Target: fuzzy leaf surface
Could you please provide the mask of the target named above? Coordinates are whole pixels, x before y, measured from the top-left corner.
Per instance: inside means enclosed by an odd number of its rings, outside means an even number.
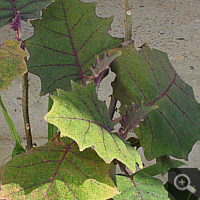
[[[47,9],[43,10],[43,14],[42,19],[33,21],[31,22],[35,29],[35,33],[33,37],[25,41],[26,46],[31,55],[31,56],[27,64],[29,72],[38,75],[41,79],[42,84],[41,95],[54,91],[58,88],[68,91],[72,90],[70,82],[72,80],[76,82],[83,83],[85,78],[90,75],[90,71],[88,67],[96,63],[95,55],[99,55],[102,60],[105,50],[121,46],[122,39],[112,37],[107,33],[113,20],[113,15],[109,18],[101,18],[96,16],[95,9],[96,3],[84,3],[78,0],[56,0],[56,2],[51,4]]]
[[[12,18],[13,20],[17,14],[17,10],[18,11],[20,12],[21,19],[25,21],[25,20],[35,18],[40,18],[40,13],[39,13],[42,8],[46,8],[45,7],[47,4],[52,2],[52,0],[29,0],[17,1],[13,0],[11,1],[5,0],[1,0],[0,5],[0,28],[5,25],[11,22]]]
[[[150,159],[164,155],[170,155],[179,158],[188,159],[188,155],[196,141],[200,140],[200,106],[195,99],[192,88],[184,82],[182,80],[174,69],[170,62],[166,53],[155,49],[151,50],[146,44],[141,47],[139,53],[134,47],[133,43],[126,47],[107,51],[109,55],[122,50],[122,56],[119,57],[111,63],[112,70],[117,75],[112,85],[115,97],[121,102],[120,110],[124,113],[126,104],[130,108],[133,101],[138,106],[143,99],[146,106],[158,106],[158,108],[150,112],[147,116],[144,121],[140,123],[140,127],[133,130],[140,139],[140,143],[144,150],[145,158]]]
[[[62,138],[61,144],[49,142],[45,146],[37,148],[33,148],[30,152],[19,155],[15,157],[4,166],[2,170],[2,185],[1,198],[6,198],[7,200],[22,199],[67,199],[71,200],[78,199],[84,200],[93,199],[98,199],[102,200],[106,198],[110,198],[119,193],[109,175],[108,177],[110,166],[100,159],[94,150],[90,149],[80,152],[76,143],[71,144],[71,146],[63,144],[69,144],[69,138]]]
[[[52,96],[54,103],[52,108],[49,113],[45,116],[45,120],[49,123],[52,123],[60,129],[62,136],[66,136],[71,138],[77,142],[81,151],[89,147],[94,147],[94,149],[97,153],[106,163],[110,163],[113,159],[117,159],[126,165],[133,173],[136,169],[134,164],[137,162],[142,169],[142,164],[141,159],[139,155],[135,149],[131,147],[129,143],[120,139],[116,133],[110,133],[113,129],[114,124],[109,118],[107,112],[107,108],[104,102],[99,100],[96,95],[95,86],[94,82],[89,83],[86,88],[81,87],[80,85],[72,81],[72,91],[68,92],[58,89],[59,96]]]
[[[12,80],[13,80],[18,77],[23,75],[27,70],[26,64],[24,58],[24,57],[28,55],[28,53],[24,51],[20,48],[20,42],[14,41],[12,41],[11,39],[6,41],[1,45],[0,46],[0,90],[8,89],[8,86],[10,86]]]
[[[137,200],[141,200],[141,198],[142,197],[143,200],[169,200],[168,196],[168,192],[165,189],[161,181],[148,175],[144,173],[139,173],[131,177],[133,178],[135,184],[139,191],[139,193],[138,195],[138,192],[134,186],[133,182],[127,177],[123,175],[116,175],[116,180],[117,186],[121,194],[119,194],[112,198],[115,200],[128,200],[132,199]],[[141,197],[140,198],[139,194],[141,195]]]

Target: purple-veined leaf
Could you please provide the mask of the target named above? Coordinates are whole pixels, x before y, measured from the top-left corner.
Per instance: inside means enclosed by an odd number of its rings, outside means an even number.
[[[0,46],[0,90],[8,89],[8,86],[10,86],[12,80],[13,80],[18,77],[23,75],[27,70],[26,65],[24,58],[24,57],[28,55],[28,53],[24,51],[20,48],[20,42],[14,41],[13,41],[11,39],[6,41],[1,45]]]
[[[61,132],[61,135],[69,137],[76,141],[81,151],[89,147],[93,146],[98,155],[107,163],[111,163],[112,159],[116,159],[124,163],[133,173],[136,169],[135,164],[138,163],[141,169],[143,167],[140,156],[134,148],[126,141],[121,140],[116,133],[110,133],[113,129],[114,124],[109,118],[107,112],[107,108],[104,102],[100,101],[97,97],[94,82],[89,83],[86,88],[81,87],[79,84],[72,81],[72,91],[68,92],[58,89],[59,96],[51,96],[54,102],[53,106],[49,113],[46,114],[45,119],[49,123],[51,123],[58,127]]]
[[[118,133],[121,137],[125,139],[130,132],[131,132],[133,128],[138,127],[140,122],[143,121],[144,117],[153,110],[159,107],[157,106],[145,106],[143,101],[141,101],[141,103],[139,107],[136,107],[134,103],[132,103],[132,108],[130,109],[126,106],[125,105],[126,111],[126,113],[125,114],[121,113],[122,120],[120,121],[121,125],[120,129],[119,129]]]
[[[116,52],[122,51],[122,56],[119,57],[112,62],[111,67],[112,71],[117,75],[112,85],[115,97],[121,102],[120,110],[125,113],[125,105],[127,105],[130,109],[133,101],[138,106],[142,100],[144,101],[146,106],[160,106],[155,110],[151,111],[140,125],[140,128],[134,128],[133,130],[137,135],[144,150],[145,158],[150,159],[164,155],[170,155],[179,158],[188,159],[188,155],[196,141],[200,139],[200,106],[195,99],[193,91],[191,87],[181,80],[171,64],[166,53],[158,50],[151,50],[146,44],[141,47],[139,53],[134,47],[133,43],[125,47],[107,51],[109,56]]]
[[[33,148],[30,152],[18,155],[11,160],[5,165],[3,167],[1,175],[2,185],[1,198],[6,198],[7,200],[22,199],[66,199],[70,200],[79,199],[83,200],[94,199],[104,200],[105,199],[110,198],[119,193],[114,183],[109,176],[110,166],[101,159],[98,156],[95,151],[90,148],[82,152],[79,151],[77,144],[72,142],[70,144],[68,138],[61,138],[61,143],[48,142],[44,147]]]
[[[109,69],[109,66],[112,61],[121,55],[121,52],[118,52],[110,56],[107,56],[107,55],[106,51],[104,54],[104,58],[100,60],[98,55],[95,55],[96,59],[96,63],[94,67],[94,69],[91,65],[89,68],[91,72],[91,78],[94,80],[95,86],[96,87],[100,85],[100,82],[105,71]]]
[[[47,9],[43,10],[42,19],[33,21],[31,22],[35,29],[35,33],[33,37],[25,41],[26,46],[30,54],[30,58],[27,64],[29,73],[30,72],[37,75],[41,78],[41,91],[40,95],[44,95],[47,93],[54,91],[58,88],[69,91],[71,90],[71,80],[80,83],[84,86],[85,78],[91,74],[88,67],[95,64],[95,55],[103,57],[105,50],[121,46],[122,39],[112,37],[107,33],[113,20],[113,15],[109,18],[101,18],[96,16],[95,9],[96,3],[84,3],[78,0],[57,0],[53,3]]]
[[[136,188],[134,185],[132,181],[127,177],[123,175],[116,175],[116,183],[118,188],[121,193],[112,198],[115,200],[133,200],[131,199],[137,200],[141,200],[141,196],[143,200],[169,200],[168,196],[168,192],[165,189],[161,181],[146,174],[141,172],[131,176],[136,186]]]
[[[45,7],[47,4],[52,2],[52,0],[17,0],[19,1],[13,0],[1,0],[0,3],[0,28],[5,25],[11,22],[12,18],[13,20],[17,14],[17,11],[21,12],[20,13],[21,19],[24,20],[35,18],[40,18],[40,14],[39,13],[42,8],[46,8]]]

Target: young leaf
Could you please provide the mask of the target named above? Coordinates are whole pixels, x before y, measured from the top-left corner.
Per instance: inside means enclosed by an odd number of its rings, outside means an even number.
[[[95,86],[94,82],[89,83],[86,88],[81,87],[80,85],[72,81],[72,92],[66,92],[60,89],[58,89],[59,96],[52,96],[54,103],[52,108],[50,112],[46,114],[45,119],[48,123],[52,123],[60,129],[62,136],[66,136],[71,138],[77,142],[81,151],[89,147],[93,146],[98,155],[107,163],[111,163],[112,159],[117,159],[126,165],[133,173],[136,169],[135,164],[137,162],[142,169],[142,164],[141,159],[139,155],[135,149],[127,142],[120,139],[117,134],[111,132],[113,129],[114,124],[109,118],[107,112],[107,108],[104,102],[98,100],[96,95]]]
[[[128,199],[126,200],[135,199],[141,200],[141,196],[143,200],[168,200],[168,193],[163,186],[162,182],[161,181],[157,179],[147,175],[144,173],[138,173],[131,177],[133,177],[133,181],[135,182],[136,186],[136,187],[134,185],[131,180],[127,177],[123,175],[116,175],[116,180],[117,186],[121,194],[119,194],[112,198],[115,200],[123,200]],[[137,191],[138,188],[139,191]]]
[[[12,80],[18,77],[23,75],[27,70],[25,60],[24,62],[24,57],[28,55],[28,53],[24,51],[20,48],[20,42],[14,41],[12,41],[11,39],[6,41],[1,45],[0,46],[0,58],[1,56],[0,63],[0,90],[8,89],[8,86],[10,86]]]
[[[16,36],[18,41],[20,41],[22,35],[21,28],[21,22],[20,13],[19,11],[13,20],[14,21],[10,24],[12,29],[16,32]]]
[[[15,157],[4,166],[3,167],[1,176],[2,182],[1,198],[12,199],[66,199],[70,200],[79,199],[83,200],[94,199],[104,200],[105,199],[110,198],[119,193],[115,185],[109,176],[109,172],[110,166],[100,159],[97,155],[95,151],[90,148],[80,153],[77,145],[73,142],[69,144],[69,140],[66,138],[62,138],[62,141],[59,145],[51,142],[47,143],[44,147],[34,148],[29,152]]]
[[[5,25],[11,22],[12,18],[13,20],[17,14],[17,11],[20,11],[21,19],[25,20],[33,18],[40,18],[40,10],[46,6],[47,4],[52,2],[52,0],[41,0],[38,2],[34,0],[29,0],[17,1],[13,0],[11,1],[5,0],[1,0],[0,7],[0,28]]]
[[[112,62],[111,67],[112,71],[116,73],[117,76],[112,84],[115,96],[121,103],[120,110],[124,113],[126,104],[130,108],[134,101],[138,107],[142,99],[144,101],[146,106],[160,106],[148,114],[144,121],[140,123],[140,127],[132,129],[137,135],[144,150],[145,158],[150,159],[164,155],[171,155],[177,158],[181,158],[188,159],[188,155],[196,141],[200,139],[200,106],[196,101],[191,87],[182,81],[172,66],[168,58],[166,53],[156,50],[151,50],[146,44],[142,46],[139,52],[135,50],[133,43],[126,47],[107,51],[109,56],[116,52],[122,51],[122,55]]]
[[[111,48],[120,47],[123,39],[116,38],[112,37],[107,33],[110,28],[110,25],[113,20],[113,15],[109,18],[101,18],[96,16],[95,9],[96,3],[84,3],[78,0],[57,0],[56,2],[51,4],[47,9],[43,10],[43,14],[42,19],[33,21],[31,22],[35,29],[35,33],[33,37],[25,41],[26,46],[31,55],[31,56],[27,64],[29,72],[38,75],[41,79],[42,84],[41,89],[41,95],[54,91],[58,88],[65,90],[71,91],[71,87],[70,80],[84,84],[85,78],[90,75],[90,71],[87,67],[96,63],[95,55],[99,55],[101,58],[106,50]]]
[[[98,55],[95,55],[96,59],[96,63],[94,67],[94,68],[90,66],[89,68],[91,72],[91,76],[93,79],[95,84],[95,88],[96,87],[100,85],[100,82],[105,71],[109,69],[109,66],[112,61],[121,55],[121,52],[118,52],[110,56],[107,56],[107,55],[106,51],[104,54],[104,58],[100,60]]]
[[[121,122],[121,126],[118,132],[118,133],[121,137],[125,139],[130,132],[131,132],[133,128],[138,127],[140,122],[143,121],[144,117],[153,110],[159,107],[157,106],[145,106],[143,101],[141,101],[141,105],[138,107],[137,108],[133,102],[132,104],[132,108],[130,109],[126,106],[125,105],[126,111],[126,113],[125,114],[121,113],[122,119],[120,122]]]

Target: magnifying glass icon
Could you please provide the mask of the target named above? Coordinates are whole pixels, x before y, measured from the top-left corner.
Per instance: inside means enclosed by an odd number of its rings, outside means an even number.
[[[190,184],[190,179],[187,175],[183,174],[180,174],[176,176],[174,180],[174,185],[178,190],[182,190],[182,191],[187,189],[188,190],[193,193],[197,192],[196,191],[196,189],[192,186]]]

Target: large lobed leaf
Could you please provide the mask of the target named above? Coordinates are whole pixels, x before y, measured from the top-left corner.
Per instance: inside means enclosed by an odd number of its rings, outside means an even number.
[[[82,152],[79,152],[78,147],[75,143],[69,146],[69,139],[63,138],[61,144],[51,142],[47,143],[44,147],[34,148],[29,152],[15,157],[4,166],[2,170],[2,185],[1,198],[12,199],[66,199],[70,200],[79,199],[83,200],[94,199],[102,200],[113,197],[114,195],[119,194],[118,190],[109,176],[110,166],[100,159],[94,150],[88,149]]]
[[[41,95],[54,91],[58,88],[70,91],[71,89],[70,81],[72,80],[83,84],[85,77],[90,76],[90,71],[88,67],[95,64],[96,60],[94,55],[98,55],[102,58],[104,54],[104,51],[110,48],[120,47],[123,39],[116,38],[112,37],[107,33],[110,28],[110,25],[113,20],[113,15],[109,18],[100,18],[96,16],[95,9],[96,3],[84,3],[78,0],[56,0],[54,4],[53,2],[47,9],[43,10],[43,14],[42,19],[33,21],[31,22],[35,29],[35,33],[33,37],[25,41],[26,46],[31,55],[27,64],[29,72],[38,75],[41,79],[42,84]]]
[[[117,76],[112,84],[115,96],[121,103],[120,111],[125,112],[125,105],[127,105],[130,109],[133,101],[138,107],[142,99],[144,101],[146,106],[158,106],[158,108],[149,113],[145,119],[140,125],[140,127],[133,130],[140,139],[140,143],[144,149],[144,153],[147,159],[151,159],[165,155],[171,155],[177,158],[181,158],[188,159],[188,155],[196,141],[200,139],[200,106],[195,99],[192,88],[180,79],[177,73],[172,66],[168,58],[167,54],[158,50],[151,50],[146,44],[141,47],[139,52],[135,50],[133,43],[125,47],[107,51],[109,55],[122,50],[122,55],[112,62],[112,72],[115,72]]]
[[[18,10],[20,13],[21,19],[25,20],[33,18],[40,18],[40,10],[46,6],[47,4],[52,2],[52,0],[17,0],[19,1],[13,0],[1,0],[0,3],[0,28],[5,25],[11,22],[12,18],[13,20],[16,15]]]
[[[89,147],[94,147],[94,149],[97,153],[106,163],[110,163],[113,159],[117,159],[126,165],[130,170],[134,172],[136,170],[135,165],[136,161],[142,169],[142,164],[141,159],[139,155],[135,149],[131,147],[129,143],[120,139],[117,134],[111,132],[113,129],[114,124],[109,118],[107,112],[107,108],[104,102],[98,100],[96,95],[95,86],[94,82],[90,83],[86,88],[84,88],[72,81],[72,92],[66,92],[60,89],[58,89],[59,96],[52,96],[54,103],[52,108],[50,112],[45,116],[45,120],[53,124],[59,128],[63,136],[66,136],[71,138],[77,142],[81,151]]]
[[[1,45],[0,46],[0,90],[8,89],[8,87],[11,83],[11,81],[18,77],[23,75],[27,70],[26,65],[24,58],[24,57],[28,55],[28,53],[27,53],[20,48],[20,42],[14,41],[12,41],[11,39],[6,41]]]

